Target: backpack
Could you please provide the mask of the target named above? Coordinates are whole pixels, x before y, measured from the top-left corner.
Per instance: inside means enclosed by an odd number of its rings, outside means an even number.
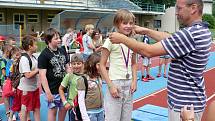
[[[4,81],[5,75],[2,75],[2,69],[5,69],[6,72],[6,68],[7,60],[6,59],[1,57],[0,59],[0,86],[2,86],[2,83],[1,82]],[[2,66],[2,62],[4,62],[5,66],[3,68]]]
[[[82,116],[81,116],[80,108],[79,108],[79,104],[78,104],[78,96],[77,95],[75,101],[74,101],[75,106],[74,106],[74,113],[71,110],[69,114],[69,117],[76,116],[78,120],[78,121],[82,121]],[[84,83],[86,88],[85,88],[85,98],[86,98],[87,92],[88,91],[88,81],[87,78],[84,75],[81,76],[84,79]],[[71,118],[69,118],[69,121],[74,121],[74,119]],[[73,113],[72,115],[71,113]],[[76,114],[74,115],[74,113]],[[74,118],[74,117],[73,117]]]
[[[28,57],[27,58],[29,62],[30,70],[32,69],[32,61],[30,57],[27,53],[21,53],[21,55],[17,61],[13,63],[13,71],[10,75],[9,77],[10,77],[12,83],[12,87],[16,89],[17,89],[18,86],[21,78],[24,77],[24,74],[19,72],[19,63],[22,56]],[[32,57],[36,59],[36,57],[32,55]]]
[[[7,60],[1,57],[0,59],[0,63],[2,60],[5,64],[6,67],[7,61]]]

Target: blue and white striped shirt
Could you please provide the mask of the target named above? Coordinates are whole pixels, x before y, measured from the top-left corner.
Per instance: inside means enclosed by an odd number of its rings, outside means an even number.
[[[170,65],[167,85],[168,99],[168,104],[170,108],[174,108],[175,111],[179,111],[184,106],[193,104],[194,106],[195,112],[201,112],[204,110],[206,102],[205,85],[203,75],[203,71],[205,70],[209,57],[210,47],[212,39],[211,36],[211,32],[209,31],[207,23],[201,22],[197,22],[192,24],[192,26],[183,29],[175,33],[170,37],[161,41],[163,46],[167,52],[173,59]]]

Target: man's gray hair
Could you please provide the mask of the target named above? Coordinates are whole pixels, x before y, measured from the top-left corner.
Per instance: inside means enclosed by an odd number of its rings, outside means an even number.
[[[202,14],[203,12],[203,1],[201,0],[186,0],[187,5],[197,4],[198,6],[199,13]]]

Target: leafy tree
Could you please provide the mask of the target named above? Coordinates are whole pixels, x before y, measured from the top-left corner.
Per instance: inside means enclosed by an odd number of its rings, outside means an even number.
[[[165,4],[165,5],[167,8],[173,6],[175,6],[176,0],[129,0],[133,2],[138,2],[136,1],[144,3],[157,4]]]
[[[209,14],[204,14],[203,17],[203,21],[205,21],[209,23],[209,28],[211,29],[215,29],[215,20],[214,16],[213,16]]]
[[[154,0],[143,0],[143,3],[149,3],[153,4],[154,2]]]
[[[167,8],[168,7],[175,6],[176,0],[154,0],[155,4],[165,4]]]

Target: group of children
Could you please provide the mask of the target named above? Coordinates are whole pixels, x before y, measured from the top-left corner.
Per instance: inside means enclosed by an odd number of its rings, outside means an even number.
[[[38,59],[34,58],[33,53],[35,53],[37,49],[36,42],[34,38],[30,36],[25,36],[22,41],[22,44],[21,49],[9,43],[3,46],[3,55],[1,58],[1,79],[2,97],[3,97],[6,110],[6,115],[9,121],[16,120],[16,118],[14,114],[14,112],[20,112],[20,119],[24,121],[25,120],[30,119],[29,117],[29,113],[30,111],[34,111],[35,120],[39,120],[40,110],[39,90],[37,74],[38,74],[37,64],[37,60]]]
[[[142,80],[144,82],[150,82],[148,81],[153,80],[156,78],[154,77],[150,74],[150,71],[152,63],[153,58],[143,56],[143,55],[138,54],[137,60],[138,62],[141,66],[141,76],[143,76],[139,79]],[[165,56],[160,56],[159,58],[159,62],[158,66],[159,64],[158,72],[156,77],[158,78],[162,76],[165,78],[167,78],[167,75],[168,65],[170,61],[171,60],[169,55],[163,55]],[[137,34],[137,35],[134,36],[134,37],[136,40],[144,43],[149,44],[153,43],[153,40],[151,38],[144,34],[144,35]],[[162,72],[162,67],[164,64],[163,70]],[[163,71],[163,75],[162,73]]]
[[[69,118],[72,121],[84,120],[83,121],[131,121],[131,114],[133,107],[132,98],[133,100],[133,94],[136,90],[137,86],[137,72],[136,53],[123,44],[112,44],[107,38],[99,53],[97,52],[87,55],[76,54],[69,56],[61,47],[61,41],[59,32],[53,28],[49,28],[45,34],[45,40],[47,47],[42,51],[36,60],[33,55],[37,48],[34,38],[30,36],[24,37],[22,41],[22,53],[27,53],[30,58],[31,64],[27,56],[21,56],[21,51],[15,51],[20,53],[20,55],[15,54],[19,61],[19,71],[23,75],[13,97],[14,96],[12,108],[8,108],[7,111],[11,110],[9,114],[11,115],[9,119],[12,120],[12,116],[13,112],[20,111],[21,113],[21,120],[26,121],[30,111],[34,111],[34,121],[40,120],[40,95],[39,86],[40,88],[39,79],[41,82],[46,99],[48,110],[47,121],[55,121],[58,113],[58,121],[64,121],[68,110]],[[129,11],[125,9],[121,9],[116,12],[113,23],[113,24],[117,31],[129,37],[134,37],[133,29],[135,21],[134,15]],[[104,94],[102,91],[102,80],[105,80],[108,88]],[[107,62],[109,58],[109,70],[107,70]]]
[[[57,30],[51,28],[47,31],[45,39],[47,46],[41,53],[38,59],[38,65],[40,78],[48,105],[48,121],[56,120],[56,115],[58,110],[58,120],[61,121],[65,120],[65,115],[68,110],[69,118],[71,120],[96,121],[105,121],[103,120],[112,121],[114,120],[119,121],[131,121],[132,101],[132,96],[136,89],[137,80],[136,75],[137,64],[136,63],[136,54],[131,50],[122,44],[112,44],[107,38],[102,48],[100,53],[95,52],[86,56],[76,54],[69,56],[59,47],[61,39]],[[119,32],[131,37],[132,37],[132,30],[135,17],[131,12],[125,9],[120,9],[114,17],[114,25]],[[108,88],[103,97],[102,86],[102,80],[106,81]],[[108,57],[110,62],[109,72],[106,67]]]

